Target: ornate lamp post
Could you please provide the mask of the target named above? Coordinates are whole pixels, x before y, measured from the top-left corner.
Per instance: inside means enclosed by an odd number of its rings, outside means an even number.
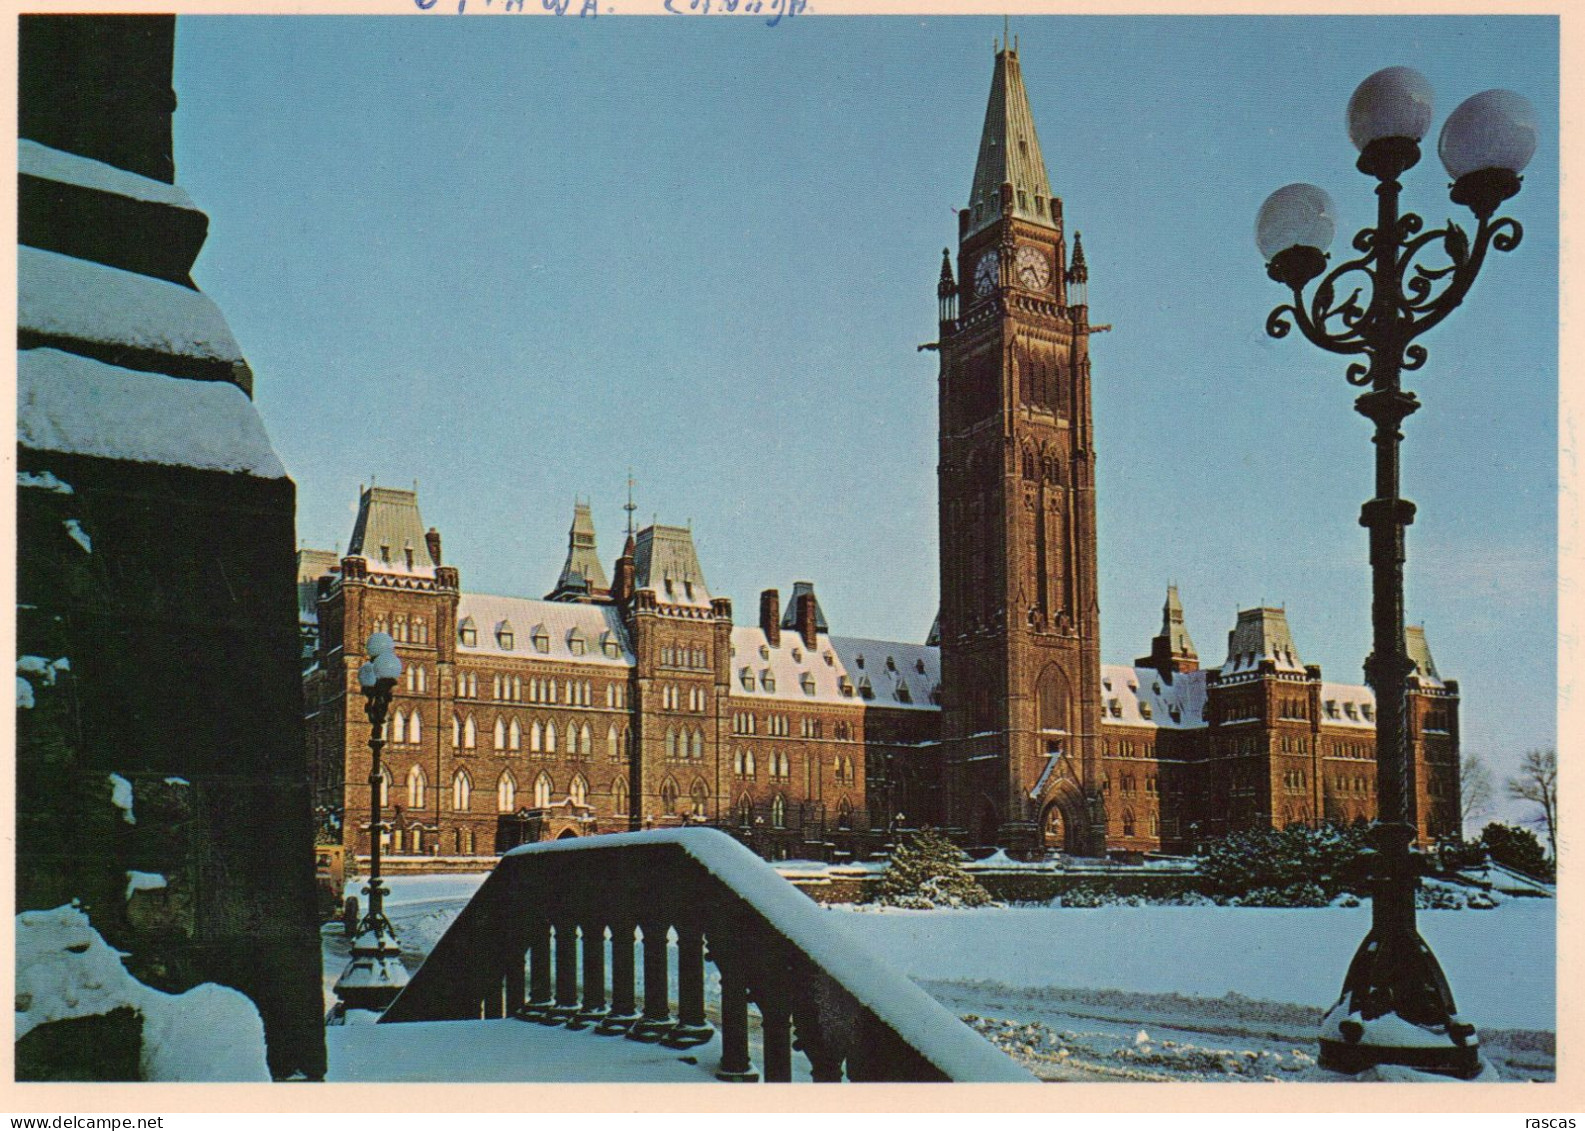
[[[1373,650],[1364,667],[1377,701],[1378,813],[1371,929],[1349,966],[1339,1000],[1322,1023],[1320,1064],[1350,1074],[1378,1064],[1397,1064],[1467,1079],[1481,1071],[1475,1027],[1458,1018],[1452,994],[1436,958],[1417,933],[1415,915],[1416,870],[1405,719],[1407,678],[1413,667],[1406,655],[1403,580],[1406,528],[1413,520],[1415,505],[1399,496],[1399,425],[1420,406],[1414,394],[1400,387],[1401,373],[1422,367],[1428,351],[1413,341],[1447,317],[1467,295],[1490,247],[1506,253],[1518,245],[1523,233],[1517,221],[1492,215],[1520,189],[1520,173],[1536,148],[1535,112],[1513,92],[1492,89],[1469,98],[1450,115],[1441,134],[1438,151],[1452,179],[1451,200],[1469,208],[1476,222],[1473,238],[1455,222],[1425,233],[1420,216],[1399,211],[1400,176],[1415,165],[1432,118],[1431,89],[1422,75],[1396,66],[1372,75],[1357,88],[1348,106],[1349,134],[1360,151],[1357,169],[1377,180],[1378,221],[1354,236],[1355,257],[1328,270],[1326,250],[1336,229],[1332,201],[1315,185],[1290,185],[1271,194],[1259,212],[1256,236],[1271,279],[1291,289],[1293,300],[1273,309],[1265,325],[1271,337],[1284,338],[1295,323],[1307,340],[1330,352],[1361,357],[1347,367],[1347,381],[1370,389],[1356,400],[1355,409],[1375,424],[1375,497],[1364,504],[1359,522],[1369,530],[1372,595]],[[1439,256],[1430,267],[1418,261],[1426,253]],[[1302,292],[1321,276],[1308,301]]]
[[[338,1012],[342,1020],[351,1009],[380,1014],[406,986],[409,977],[400,960],[400,949],[396,934],[383,909],[383,899],[389,892],[381,880],[381,839],[385,827],[381,819],[383,772],[381,757],[385,742],[384,729],[392,694],[403,669],[392,639],[387,633],[373,633],[365,646],[369,658],[359,669],[359,682],[365,697],[365,711],[370,724],[371,767],[369,781],[371,803],[370,834],[370,877],[364,890],[368,906],[351,948],[351,960],[334,987],[340,1001]]]

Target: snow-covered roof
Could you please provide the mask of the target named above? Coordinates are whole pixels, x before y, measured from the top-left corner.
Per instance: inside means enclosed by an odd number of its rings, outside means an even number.
[[[1204,669],[1174,674],[1169,684],[1165,675],[1153,668],[1121,665],[1101,665],[1102,683],[1101,696],[1103,724],[1168,729],[1187,729],[1203,727],[1208,671]]]
[[[436,565],[430,554],[415,491],[370,486],[361,494],[358,514],[348,547],[348,556],[364,557],[371,571],[434,578]]]
[[[1366,686],[1323,682],[1321,686],[1321,714],[1320,721],[1323,725],[1350,726],[1373,731],[1376,725],[1373,692]]]
[[[1414,666],[1414,675],[1418,677],[1423,686],[1440,688],[1444,686],[1431,655],[1423,626],[1411,625],[1405,628],[1405,643],[1407,655]]]
[[[861,705],[921,710],[939,710],[931,694],[939,688],[939,650],[921,645],[817,634],[815,649],[809,649],[797,632],[782,632],[777,646],[771,646],[759,626],[735,626],[732,631],[732,655],[730,661],[730,694],[736,698]]]
[[[18,173],[115,194],[133,199],[189,210],[197,210],[188,194],[178,186],[142,176],[90,158],[56,149],[25,139],[18,139]]]
[[[1239,611],[1235,627],[1229,633],[1228,656],[1221,669],[1223,677],[1252,673],[1258,670],[1261,663],[1268,660],[1274,663],[1277,671],[1303,674],[1304,666],[1297,652],[1284,610],[1280,608],[1261,607]]]
[[[921,644],[850,637],[830,637],[831,644],[839,663],[862,695],[866,680],[874,693],[870,702],[877,706],[898,707],[919,710],[939,710],[940,666],[940,649]]]
[[[239,382],[251,382],[239,347],[216,304],[201,292],[175,283],[24,245],[18,247],[18,329],[37,334],[204,361],[229,363],[240,368]]]
[[[659,604],[709,608],[711,601],[689,528],[656,524],[639,531],[636,537],[634,556],[636,589],[652,589]]]
[[[552,593],[553,595],[587,593],[593,590],[608,590],[609,586],[596,546],[596,534],[589,505],[576,501],[573,521],[569,533],[568,556]]]
[[[496,655],[614,667],[631,667],[635,662],[622,625],[619,610],[612,606],[465,593],[460,596],[458,612],[459,627],[471,619],[475,643],[458,642],[458,655]],[[504,621],[512,625],[512,648],[504,647],[499,629]]]
[[[18,351],[17,428],[18,444],[31,449],[247,474],[263,478],[282,478],[287,473],[274,453],[254,404],[240,388],[227,382],[199,381],[122,368],[49,347]]]

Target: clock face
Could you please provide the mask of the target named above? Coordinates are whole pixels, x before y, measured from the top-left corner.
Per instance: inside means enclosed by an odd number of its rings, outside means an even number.
[[[1039,248],[1029,245],[1024,245],[1018,248],[1015,265],[1018,282],[1027,289],[1043,290],[1049,285],[1051,277],[1050,263],[1045,253]]]
[[[974,275],[974,289],[976,295],[982,297],[989,294],[997,285],[999,281],[998,253],[994,250],[986,252],[978,261]]]

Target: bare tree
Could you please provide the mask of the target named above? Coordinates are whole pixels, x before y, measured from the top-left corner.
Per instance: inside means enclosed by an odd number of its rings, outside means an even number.
[[[1555,749],[1527,751],[1521,763],[1519,773],[1509,778],[1506,784],[1508,795],[1515,799],[1530,802],[1538,807],[1539,813],[1530,819],[1530,823],[1545,830],[1553,859],[1557,859],[1556,834],[1557,811],[1556,758]]]
[[[1462,758],[1460,770],[1460,801],[1461,829],[1467,833],[1479,820],[1490,812],[1493,785],[1490,770],[1478,753],[1466,753]]]

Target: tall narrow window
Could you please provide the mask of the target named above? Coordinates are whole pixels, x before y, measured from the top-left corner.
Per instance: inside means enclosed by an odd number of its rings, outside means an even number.
[[[422,729],[419,710],[415,707],[409,717],[408,726],[408,742],[415,744],[419,743],[422,737],[421,733]]]
[[[576,805],[584,805],[587,801],[588,784],[585,778],[580,774],[575,774],[569,786],[568,796]]]
[[[616,813],[622,815],[627,815],[629,811],[629,789],[625,778],[618,778],[613,785],[613,808]]]
[[[422,768],[416,764],[411,767],[407,777],[407,798],[409,809],[416,809],[421,808],[425,805],[426,793],[426,780]]]
[[[505,813],[512,813],[516,807],[515,795],[516,791],[516,784],[515,779],[509,770],[503,772],[498,780],[497,793],[497,804],[498,812]]]
[[[543,751],[544,728],[540,721],[536,719],[532,724],[530,730],[530,751],[537,753]]]
[[[521,750],[522,736],[520,723],[515,717],[510,723],[508,730],[508,745],[510,750],[515,752]]]
[[[459,812],[466,811],[470,808],[471,800],[471,780],[465,770],[459,769],[454,776],[452,786],[452,809]]]
[[[544,809],[550,807],[552,803],[553,783],[548,773],[541,772],[536,779],[534,787],[534,804],[536,808]]]

